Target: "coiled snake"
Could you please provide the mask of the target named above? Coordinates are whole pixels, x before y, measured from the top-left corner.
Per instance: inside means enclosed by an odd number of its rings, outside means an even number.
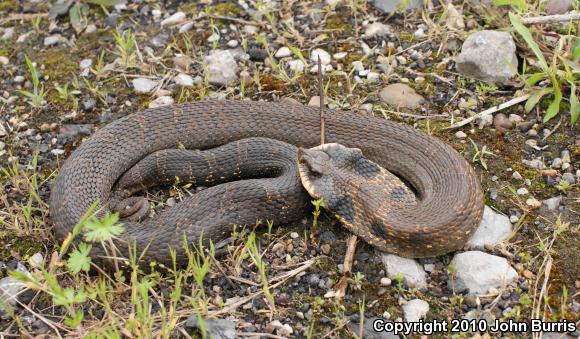
[[[184,235],[193,244],[203,234],[203,239],[220,239],[230,233],[233,224],[253,224],[259,219],[283,223],[303,217],[309,209],[309,199],[299,181],[296,168],[300,166],[303,183],[312,195],[323,197],[332,212],[354,233],[378,249],[407,257],[425,257],[439,255],[461,248],[478,225],[483,213],[483,199],[478,178],[469,163],[448,145],[411,127],[386,120],[347,112],[326,111],[326,141],[346,146],[327,145],[310,150],[300,149],[296,165],[296,148],[286,148],[284,143],[307,148],[316,146],[319,141],[319,109],[300,105],[245,101],[204,101],[149,109],[124,117],[102,128],[76,149],[63,165],[52,189],[50,211],[57,239],[63,241],[97,198],[104,213],[110,213],[112,204],[142,188],[161,182],[173,181],[175,177],[203,186],[218,184],[231,178],[236,181],[206,189],[165,210],[156,217],[140,221],[123,220],[126,229],[120,238],[135,245],[139,253],[147,247],[145,259],[170,264],[169,248],[182,248]],[[332,177],[338,172],[330,170],[333,156],[346,152],[348,160],[346,166],[366,168],[354,176],[347,175],[345,180]],[[400,203],[409,192],[396,177],[376,166],[374,162],[407,181],[417,193],[417,203]],[[393,184],[381,196],[373,193],[374,177]],[[185,171],[170,160],[183,157],[188,159]],[[105,256],[101,248],[93,248],[93,257]],[[361,180],[366,178],[370,188],[360,188]],[[178,251],[177,261],[183,263],[186,256]],[[360,151],[344,147],[356,147],[372,162],[362,158]],[[127,254],[119,239],[117,244],[120,251]],[[209,151],[187,153],[184,149]],[[221,145],[221,152],[208,150]],[[343,185],[337,188],[328,190],[328,185]],[[227,167],[234,169],[232,173],[222,171]],[[283,143],[260,138],[276,139]]]

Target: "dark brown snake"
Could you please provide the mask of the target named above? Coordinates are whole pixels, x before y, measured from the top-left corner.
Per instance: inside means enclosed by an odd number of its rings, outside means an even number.
[[[111,212],[110,205],[153,183],[173,181],[174,177],[203,186],[214,185],[229,179],[237,180],[202,191],[165,210],[156,217],[138,222],[122,220],[126,230],[116,245],[123,254],[127,255],[125,242],[136,243],[138,254],[148,246],[144,259],[170,265],[170,248],[181,249],[185,235],[189,243],[196,243],[201,235],[205,239],[222,239],[231,232],[233,224],[255,224],[256,219],[285,223],[303,217],[309,209],[309,199],[296,174],[296,149],[276,145],[260,139],[241,140],[253,137],[270,138],[301,147],[310,148],[319,144],[320,121],[318,108],[290,104],[243,101],[205,101],[150,109],[124,117],[102,128],[75,150],[64,163],[53,187],[50,202],[50,211],[57,239],[64,240],[97,198],[104,213]],[[332,177],[341,171],[330,170],[324,163],[345,148],[326,146],[312,150],[300,149],[298,158],[305,187],[315,197],[322,196],[330,209],[348,229],[378,249],[407,257],[426,257],[439,255],[461,248],[477,227],[483,214],[483,198],[478,178],[469,163],[450,146],[409,126],[382,119],[339,111],[326,111],[326,141],[359,148],[364,156],[407,181],[417,192],[417,202],[403,207],[399,202],[408,192],[394,176],[361,158],[360,152],[347,149],[348,167],[365,168],[357,175],[371,183],[380,177],[395,185],[383,190],[387,197],[360,187],[362,181],[347,175],[347,183]],[[181,149],[206,150],[222,145],[223,154],[211,151],[187,153],[188,170],[176,168],[171,159],[180,158],[186,153]],[[331,194],[315,184],[346,184]],[[106,254],[98,247],[93,249],[92,256],[98,258]],[[185,254],[178,251],[177,260],[182,264],[186,259]],[[234,173],[219,172],[226,167],[235,168]],[[319,180],[326,171],[329,179]],[[149,168],[148,173],[139,173],[142,168]]]

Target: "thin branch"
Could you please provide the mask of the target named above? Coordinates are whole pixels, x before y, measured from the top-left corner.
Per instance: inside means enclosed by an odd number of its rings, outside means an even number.
[[[321,145],[325,144],[325,127],[324,104],[324,88],[322,72],[321,59],[319,54],[318,57],[318,79],[319,87],[320,109],[320,143]]]
[[[524,18],[521,20],[522,24],[529,25],[537,24],[558,23],[563,22],[576,21],[580,20],[580,13],[567,13],[569,14],[553,15]]]
[[[517,104],[526,100],[532,95],[529,93],[510,100],[506,102],[483,111],[472,116],[444,129],[454,129],[465,125],[477,119],[487,115],[492,114],[499,111]]]

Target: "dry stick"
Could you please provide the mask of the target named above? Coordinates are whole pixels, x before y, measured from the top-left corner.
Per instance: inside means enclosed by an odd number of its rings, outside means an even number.
[[[325,130],[324,101],[324,87],[323,82],[322,69],[320,55],[318,55],[318,77],[319,87],[320,109],[320,143],[321,145],[325,144]]]
[[[0,25],[7,23],[11,21],[24,20],[28,20],[33,19],[37,17],[45,17],[49,14],[47,13],[37,13],[33,14],[14,14],[8,17],[1,20],[0,21]]]
[[[237,287],[229,277],[224,270],[221,265],[214,257],[212,253],[207,249],[205,249],[206,253],[209,254],[210,257],[220,272],[226,280],[227,282],[230,286],[231,287],[235,289]]]
[[[343,275],[337,284],[333,288],[323,296],[329,298],[333,297],[338,298],[343,298],[345,295],[346,288],[348,285],[348,279],[352,274],[352,269],[354,256],[358,239],[356,235],[352,235],[347,238],[347,248],[344,260],[344,264]]]
[[[576,21],[580,20],[580,13],[568,13],[570,14],[554,15],[542,16],[536,17],[524,18],[521,20],[522,24],[528,25],[537,24],[555,23],[572,21]]]
[[[479,113],[478,113],[471,117],[463,120],[457,123],[444,129],[452,129],[456,128],[461,127],[477,119],[487,115],[491,114],[517,104],[524,101],[528,99],[532,95],[529,93],[510,100],[497,106],[495,106]]]

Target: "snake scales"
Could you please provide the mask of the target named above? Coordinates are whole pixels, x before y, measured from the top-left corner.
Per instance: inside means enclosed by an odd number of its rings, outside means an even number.
[[[219,159],[211,152],[203,156],[205,174],[219,183],[221,162],[233,161],[240,165],[236,174],[243,172],[243,163],[250,164],[261,154],[274,155],[288,151],[272,150],[270,145],[253,152],[240,139],[252,137],[271,138],[302,147],[313,147],[319,143],[319,109],[300,105],[244,101],[205,101],[150,109],[124,117],[102,128],[75,150],[63,165],[53,187],[50,202],[50,211],[57,239],[63,240],[97,198],[104,213],[111,211],[107,203],[115,199],[112,193],[115,186],[136,174],[129,174],[140,161],[155,161],[160,158],[154,153],[177,148],[205,150],[232,142],[239,142],[230,151],[231,155]],[[386,120],[347,112],[326,111],[326,141],[361,149],[364,156],[403,178],[414,187],[418,195],[418,202],[405,208],[388,208],[380,222],[370,220],[355,226],[347,224],[347,228],[378,249],[408,257],[425,257],[443,254],[462,247],[480,221],[483,211],[483,200],[478,178],[469,163],[445,143],[410,127]],[[147,247],[145,259],[168,264],[170,260],[169,248],[181,248],[184,233],[190,243],[202,236],[206,239],[221,239],[232,230],[232,224],[252,224],[258,219],[268,219],[281,223],[302,217],[308,209],[308,199],[295,176],[284,175],[295,165],[287,163],[281,157],[278,163],[266,167],[260,175],[268,177],[265,181],[252,179],[253,173],[244,173],[251,180],[240,180],[203,191],[164,211],[157,217],[139,222],[123,221],[126,227],[121,239],[136,244],[138,253]],[[92,256],[99,257],[105,254],[101,248],[93,248]],[[293,188],[289,197],[277,187],[282,186]],[[177,262],[184,262],[185,256],[178,251]],[[389,201],[374,202],[374,206],[389,205]],[[158,164],[158,169],[171,166]],[[171,178],[171,170],[163,176]]]

